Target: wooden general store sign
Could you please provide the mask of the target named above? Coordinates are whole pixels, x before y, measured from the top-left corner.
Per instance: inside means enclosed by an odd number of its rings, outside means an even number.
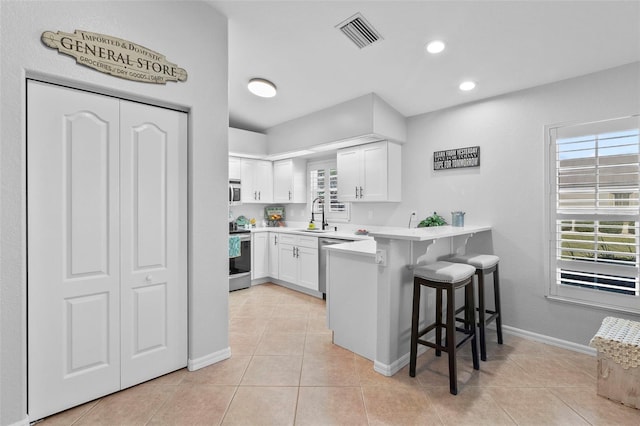
[[[41,40],[46,46],[56,49],[61,53],[74,57],[77,63],[87,66],[101,72],[125,79],[142,82],[164,84],[168,81],[184,81],[188,78],[186,70],[166,60],[165,56],[148,48],[126,40],[106,35],[78,30],[73,33],[56,32],[46,31],[42,33]]]
[[[475,146],[471,147],[452,149],[434,152],[434,170],[450,169],[468,167],[475,167],[480,165],[480,146]]]

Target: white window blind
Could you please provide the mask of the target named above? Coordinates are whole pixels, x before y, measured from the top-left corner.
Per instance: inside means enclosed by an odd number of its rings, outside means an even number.
[[[550,207],[552,280],[550,294],[609,305],[622,309],[633,308],[640,310],[639,254],[640,186],[640,149],[638,116],[600,122],[550,128]]]
[[[350,207],[349,203],[339,202],[337,194],[338,173],[335,161],[310,162],[308,166],[310,194],[310,203],[317,198],[320,198],[313,206],[313,212],[320,215],[324,206],[325,212],[325,216],[327,220],[344,222],[349,220]]]

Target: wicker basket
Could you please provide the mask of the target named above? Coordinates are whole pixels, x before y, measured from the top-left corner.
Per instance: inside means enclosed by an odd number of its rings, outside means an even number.
[[[591,346],[596,347],[598,351],[597,359],[598,365],[597,394],[630,407],[640,409],[640,323],[612,317],[607,317],[603,321],[600,329],[591,341]]]

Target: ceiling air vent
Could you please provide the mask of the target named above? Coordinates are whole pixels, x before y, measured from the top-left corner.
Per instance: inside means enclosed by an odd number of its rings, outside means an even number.
[[[382,38],[381,36],[361,14],[357,13],[351,17],[336,26],[338,28],[354,43],[360,48],[362,48],[374,43]]]

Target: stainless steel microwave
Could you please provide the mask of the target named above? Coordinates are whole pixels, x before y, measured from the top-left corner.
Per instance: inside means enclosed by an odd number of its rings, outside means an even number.
[[[241,204],[241,181],[233,179],[229,181],[229,205],[236,205]]]

